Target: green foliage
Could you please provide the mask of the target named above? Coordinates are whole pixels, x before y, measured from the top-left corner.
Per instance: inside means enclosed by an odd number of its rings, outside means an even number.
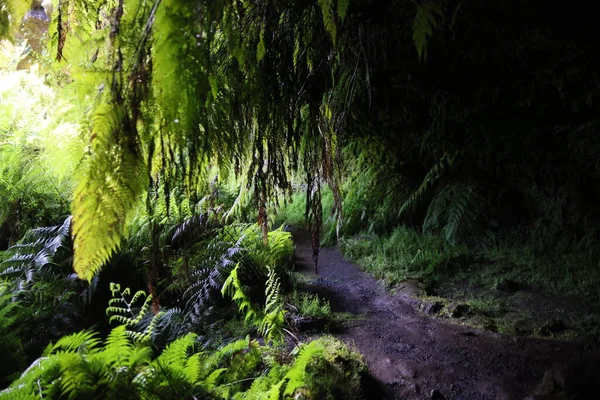
[[[94,275],[119,247],[124,231],[125,218],[139,199],[144,187],[143,182],[140,178],[140,160],[127,149],[114,145],[127,139],[123,134],[123,129],[127,129],[131,122],[123,109],[117,105],[106,104],[97,109],[92,121],[93,140],[92,145],[92,154],[84,168],[74,193],[73,207],[74,269],[80,278],[90,281]]]
[[[61,225],[33,229],[27,232],[20,243],[10,248],[8,252],[11,256],[2,262],[2,277],[11,277],[22,280],[24,284],[30,283],[48,276],[51,276],[61,270],[70,268],[71,246],[71,225],[72,217],[67,217]]]
[[[301,315],[314,318],[323,317],[331,317],[331,310],[330,306],[329,301],[322,299],[316,294],[304,293],[300,296],[298,292],[295,292],[291,302],[298,307],[298,310]]]
[[[251,300],[244,289],[243,285],[238,276],[239,267],[242,264],[238,263],[232,270],[225,282],[222,289],[222,294],[230,296],[233,301],[237,303],[239,311],[243,313],[246,321],[252,321],[258,318],[258,311],[254,308]]]
[[[198,352],[195,334],[189,334],[168,345],[156,358],[147,344],[135,344],[127,334],[125,326],[113,329],[103,343],[95,334],[85,331],[61,338],[57,343],[48,347],[44,356],[35,362],[8,388],[0,393],[0,399],[35,398],[95,398],[99,396],[118,396],[129,399],[170,399],[193,398],[220,399],[243,398],[292,398],[300,393],[309,394],[309,398],[357,398],[361,393],[360,378],[367,371],[360,357],[345,346],[331,338],[323,338],[308,344],[299,349],[297,357],[290,366],[278,364],[272,359],[270,348],[261,348],[257,342],[247,339],[233,342],[213,352]]]
[[[338,3],[337,8],[337,14],[342,21],[346,18],[350,4],[350,0],[338,0],[337,3]]]
[[[5,248],[19,240],[27,230],[39,226],[54,224],[68,212],[68,203],[73,186],[70,176],[83,150],[83,145],[76,133],[76,125],[60,121],[69,108],[44,81],[44,77],[36,67],[26,71],[14,71],[16,64],[0,67],[0,197],[4,200],[0,206],[0,247]],[[8,57],[16,57],[8,49],[2,49],[2,54]]]
[[[417,9],[413,24],[413,39],[419,58],[425,60],[427,57],[427,43],[428,37],[432,37],[434,29],[437,29],[439,25],[439,20],[444,17],[441,6],[438,1],[430,0],[426,0],[421,4],[416,4]]]
[[[148,295],[143,291],[138,291],[129,299],[125,298],[131,295],[129,287],[122,290],[120,285],[111,282],[110,287],[113,297],[109,302],[106,312],[110,317],[109,323],[117,322],[128,328],[125,332],[136,342],[146,342],[150,341],[155,333],[157,325],[165,311],[162,311],[153,316],[150,322],[141,330],[139,326],[145,316],[151,311],[152,295]],[[133,309],[140,300],[146,298],[139,309]]]
[[[385,279],[389,284],[395,284],[410,278],[432,278],[445,269],[452,260],[465,252],[464,248],[444,242],[444,238],[427,233],[421,234],[409,228],[401,227],[395,229],[390,236],[359,236],[341,240],[339,246],[344,256],[360,265],[366,270],[372,273],[377,277]]]
[[[330,35],[334,44],[336,43],[337,37],[337,29],[335,21],[334,4],[334,0],[318,0],[318,3],[321,9],[324,24],[325,28]]]
[[[264,336],[267,342],[274,341],[282,341],[283,337],[283,330],[285,311],[283,308],[283,303],[280,291],[280,281],[274,269],[270,269],[266,287],[266,300],[262,319],[259,323],[259,333]]]
[[[422,202],[429,190],[449,169],[453,167],[457,154],[450,156],[450,154],[446,152],[431,168],[427,173],[419,187],[409,196],[400,209],[399,214],[401,215],[417,206],[418,204]]]
[[[143,366],[147,365],[151,356],[150,348],[134,346],[125,332],[125,327],[113,329],[104,346],[94,333],[82,332],[64,337],[47,349],[45,356],[33,363],[12,386],[0,393],[1,399],[34,398],[40,396],[51,398],[59,398],[63,396],[71,398],[79,398],[94,397],[101,393],[106,396],[122,396],[126,398],[136,398],[136,388],[132,382]]]
[[[13,36],[21,21],[21,20],[29,8],[29,4],[27,1],[11,0],[3,0],[0,6],[0,40],[5,39],[13,39]]]
[[[439,233],[440,229],[447,242],[455,244],[461,223],[468,214],[473,214],[473,205],[471,202],[473,188],[467,185],[455,184],[451,184],[444,187],[440,192],[435,195],[430,204],[423,225],[423,232],[434,232]]]
[[[192,197],[200,197],[206,193],[210,177],[207,171],[216,166],[220,180],[232,173],[244,183],[239,194],[253,197],[265,241],[268,229],[267,205],[283,193],[289,193],[291,172],[302,162],[308,169],[307,177],[319,174],[335,182],[335,122],[340,115],[329,92],[337,83],[332,79],[322,79],[336,61],[332,54],[344,21],[349,19],[349,1],[321,1],[302,4],[275,2],[219,2],[203,1],[193,4],[179,0],[154,2],[135,0],[122,2],[91,1],[59,7],[50,27],[51,44],[59,61],[67,59],[69,73],[82,81],[81,104],[91,104],[91,131],[85,133],[91,140],[92,148],[81,174],[73,203],[75,242],[75,268],[81,278],[89,279],[119,246],[123,228],[146,184],[148,199],[155,200],[156,188],[164,186],[164,196],[169,198],[172,184]],[[326,142],[332,153],[323,153],[320,148]],[[308,208],[320,206],[311,196]],[[324,139],[320,132],[325,125],[328,133]],[[94,214],[100,222],[89,222]]]
[[[256,379],[248,392],[244,394],[244,398],[253,399],[265,398],[272,399],[289,399],[301,396],[307,399],[357,399],[362,397],[361,378],[366,372],[366,368],[360,356],[350,351],[346,346],[332,338],[327,336],[301,346],[298,350],[298,356],[292,365],[287,370],[273,369],[269,375]]]
[[[0,353],[2,353],[5,361],[0,368],[0,376],[4,380],[13,373],[17,372],[24,367],[25,360],[22,343],[15,329],[15,324],[17,321],[17,312],[18,302],[14,301],[10,293],[6,293],[4,285],[0,281]]]
[[[37,228],[28,232],[21,241],[6,252],[7,257],[0,265],[0,276],[3,280],[3,287],[20,305],[16,318],[15,328],[28,355],[36,355],[52,340],[81,328],[86,322],[85,311],[96,287],[77,280],[72,272],[72,246],[70,232],[71,220],[69,216],[61,225]]]
[[[233,269],[227,278],[222,289],[222,294],[230,297],[238,306],[239,311],[244,315],[244,320],[249,323],[256,324],[261,334],[264,335],[267,341],[283,341],[284,311],[280,294],[280,285],[278,276],[272,268],[269,272],[269,274],[266,284],[266,302],[263,310],[257,307],[253,302],[238,275],[240,264],[239,262]]]

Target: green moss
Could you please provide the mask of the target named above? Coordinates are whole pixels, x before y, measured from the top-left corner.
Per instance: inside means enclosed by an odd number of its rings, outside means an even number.
[[[307,399],[360,399],[363,393],[362,380],[367,371],[361,355],[349,349],[346,345],[330,336],[325,336],[319,339],[300,346],[292,352],[298,355],[289,367],[278,366],[271,369],[269,373],[256,379],[249,390],[243,394],[239,393],[235,398],[254,399],[294,399],[298,398]]]

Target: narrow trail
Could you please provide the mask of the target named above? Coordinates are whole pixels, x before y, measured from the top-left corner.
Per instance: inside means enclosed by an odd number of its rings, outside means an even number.
[[[305,288],[329,300],[333,312],[348,312],[361,317],[346,324],[344,331],[335,335],[362,353],[372,375],[381,382],[384,394],[372,393],[372,398],[404,399],[509,400],[522,399],[532,394],[543,383],[549,392],[563,390],[557,387],[563,380],[576,385],[577,399],[600,399],[600,380],[598,376],[598,346],[590,343],[575,343],[512,337],[451,324],[441,319],[425,316],[415,310],[418,301],[406,293],[390,294],[371,276],[345,260],[335,248],[322,248],[319,259],[319,274],[315,275],[309,236],[303,232],[294,232],[296,244],[296,269],[311,281]],[[541,399],[568,399],[564,397],[530,397]]]

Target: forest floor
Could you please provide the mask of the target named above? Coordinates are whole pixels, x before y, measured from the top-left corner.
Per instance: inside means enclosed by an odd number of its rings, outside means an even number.
[[[422,299],[417,284],[406,283],[392,294],[371,276],[345,260],[335,248],[322,248],[319,257],[319,273],[315,275],[309,236],[305,232],[294,232],[296,244],[295,261],[302,283],[299,289],[315,293],[330,301],[332,313],[351,313],[354,317],[345,322],[340,330],[332,333],[362,353],[372,375],[379,383],[370,389],[369,398],[382,399],[514,400],[527,398],[536,399],[600,399],[600,348],[596,342],[590,340],[568,341],[512,336],[461,325],[423,311],[437,304]]]

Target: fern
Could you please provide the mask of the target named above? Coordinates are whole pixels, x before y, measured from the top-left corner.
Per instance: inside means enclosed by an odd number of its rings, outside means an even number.
[[[283,308],[282,301],[280,294],[280,283],[277,275],[273,269],[270,269],[266,287],[266,301],[264,309],[264,315],[259,324],[259,333],[264,336],[267,342],[274,341],[282,341],[284,337],[283,330],[285,311]]]
[[[337,5],[337,14],[340,19],[340,20],[344,21],[346,17],[350,3],[350,0],[338,0]]]
[[[126,288],[122,292],[119,284],[111,283],[110,288],[113,295],[106,310],[107,315],[110,315],[109,323],[117,322],[130,329],[124,331],[128,335],[136,342],[142,343],[151,341],[153,337],[158,334],[158,329],[161,325],[162,319],[166,311],[160,311],[155,315],[151,313],[152,299],[152,295],[148,295],[143,291],[137,291],[128,301],[127,297],[130,296],[130,289]],[[140,307],[135,306],[142,298],[143,300]],[[152,315],[149,322],[147,317],[150,313]]]
[[[284,312],[281,302],[279,277],[273,269],[269,269],[269,273],[265,288],[266,298],[266,303],[264,309],[258,307],[248,294],[245,286],[240,278],[240,269],[242,264],[238,263],[231,271],[223,285],[222,294],[230,297],[237,305],[239,310],[244,316],[245,321],[257,326],[261,334],[264,335],[267,341],[281,341],[283,337]]]
[[[197,335],[189,334],[171,343],[155,359],[148,344],[135,344],[126,332],[125,325],[112,330],[104,342],[100,341],[95,333],[85,331],[62,338],[58,343],[49,347],[44,356],[36,361],[8,388],[0,392],[0,399],[37,398],[85,398],[92,397],[162,399],[198,398],[231,399],[288,398],[304,391],[312,393],[316,398],[359,398],[361,394],[360,381],[365,368],[359,355],[351,352],[342,344],[331,338],[322,338],[301,347],[292,365],[280,365],[273,359],[272,350],[248,338],[230,343],[212,352],[198,352]]]
[[[92,154],[75,190],[73,203],[74,269],[80,278],[90,281],[94,275],[118,248],[121,242],[126,216],[136,202],[143,188],[140,171],[140,162],[136,154],[127,147],[115,147],[115,143],[123,142],[123,128],[131,124],[125,110],[121,106],[105,104],[97,110],[92,122]]]
[[[67,217],[61,225],[55,226],[37,228],[29,231],[22,240],[21,243],[11,247],[9,251],[12,255],[6,260],[2,262],[2,270],[0,276],[24,279],[25,282],[31,282],[38,279],[44,275],[52,275],[57,269],[60,270],[61,264],[66,264],[67,268],[70,267],[70,260],[71,246],[70,239],[71,217]],[[60,257],[56,256],[60,252]]]
[[[472,189],[469,187],[454,192],[453,200],[448,210],[447,225],[442,229],[447,242],[454,243],[460,226],[460,222],[462,221],[469,210],[470,202],[469,204]]]
[[[425,60],[427,57],[427,39],[433,35],[433,30],[438,28],[440,19],[443,18],[443,12],[440,4],[433,0],[426,0],[421,4],[417,4],[416,14],[413,23],[413,40],[420,60]]]
[[[243,313],[245,321],[253,321],[258,317],[259,311],[254,307],[250,298],[246,293],[242,283],[238,277],[241,263],[237,263],[225,281],[221,292],[224,296],[226,295],[230,297],[238,306],[239,311]]]
[[[471,204],[472,187],[459,184],[451,184],[444,187],[440,192],[435,195],[430,204],[423,225],[423,231],[432,231],[441,230],[445,238],[448,243],[455,243],[461,222],[467,214],[472,213]]]
[[[272,383],[267,393],[257,393],[251,389],[260,389],[265,378],[255,381],[246,398],[255,399],[261,398],[274,399],[285,399],[299,397],[304,393],[308,393],[313,398],[339,398],[356,399],[361,397],[361,389],[357,382],[365,371],[361,358],[354,355],[342,344],[329,337],[324,337],[318,340],[313,341],[294,350],[298,354],[294,362],[287,371],[273,371],[281,373],[278,383]]]
[[[0,39],[13,39],[13,36],[16,32],[23,17],[29,8],[29,3],[27,2],[16,0],[3,0],[0,6]]]
[[[5,362],[0,367],[0,376],[3,381],[13,373],[24,367],[25,360],[22,343],[19,337],[16,324],[18,317],[17,313],[19,305],[10,294],[5,294],[2,287],[2,283],[0,283],[0,353],[3,354]]]
[[[337,37],[337,28],[335,20],[334,5],[334,0],[318,0],[318,3],[321,9],[323,20],[324,25],[326,30],[331,37],[334,44],[336,43]]]
[[[263,28],[260,33],[260,38],[259,42],[257,46],[257,51],[256,55],[257,61],[258,62],[260,63],[264,57],[266,53],[266,48],[264,39],[265,35],[265,29]]]
[[[407,211],[412,209],[421,202],[428,191],[442,176],[446,171],[453,167],[455,159],[458,153],[451,157],[447,151],[435,165],[428,171],[419,187],[414,191],[402,205],[398,214],[401,216]]]

